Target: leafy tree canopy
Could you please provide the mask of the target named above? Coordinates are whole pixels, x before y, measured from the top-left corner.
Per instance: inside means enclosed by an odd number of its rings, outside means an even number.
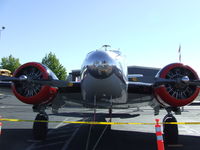
[[[56,55],[51,52],[49,54],[45,54],[47,55],[42,59],[42,64],[46,65],[46,66],[52,70],[58,78],[58,79],[62,80],[66,80],[67,74],[65,67],[61,65],[58,58],[56,58]]]
[[[12,73],[21,65],[18,58],[14,58],[11,54],[9,57],[5,57],[1,58],[0,68],[10,70]]]

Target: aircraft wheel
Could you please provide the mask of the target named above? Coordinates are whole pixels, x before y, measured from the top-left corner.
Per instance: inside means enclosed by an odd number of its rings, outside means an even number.
[[[169,145],[178,144],[178,126],[177,124],[163,124],[164,139],[165,143]],[[176,118],[171,114],[169,114],[165,116],[163,120],[164,123],[167,122],[177,122]]]
[[[45,140],[47,135],[48,129],[48,122],[34,122],[33,127],[33,135],[35,140]],[[37,115],[35,119],[35,121],[38,120],[48,121],[48,115],[45,113],[41,113],[37,114]]]

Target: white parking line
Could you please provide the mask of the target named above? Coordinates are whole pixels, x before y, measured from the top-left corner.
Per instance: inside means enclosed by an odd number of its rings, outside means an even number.
[[[189,135],[187,134],[195,136],[200,136],[200,132],[196,130],[192,127],[188,125],[179,125],[179,128],[180,134]]]
[[[67,140],[61,150],[67,150],[69,145],[74,138],[77,133],[82,125],[81,123],[80,126],[75,129],[77,130],[75,130],[70,138],[70,139]],[[82,120],[84,121],[88,119],[89,118],[85,118],[85,119]]]
[[[55,125],[55,129],[56,129],[62,126],[66,125],[66,123],[62,123],[62,122],[60,123],[56,126]],[[64,119],[63,122],[66,121],[70,119],[68,117]],[[49,133],[51,133],[50,131]]]

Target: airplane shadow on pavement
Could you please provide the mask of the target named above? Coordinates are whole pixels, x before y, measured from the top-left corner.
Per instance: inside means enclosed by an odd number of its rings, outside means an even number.
[[[96,146],[95,150],[123,150],[121,149],[127,150],[131,149],[140,150],[156,150],[157,148],[156,141],[156,137],[154,133],[148,133],[128,131],[110,130],[110,127],[105,128],[105,125],[93,125],[91,128],[91,125],[81,125],[70,144],[68,144],[67,149],[71,150],[75,150],[79,149],[82,150],[92,150],[104,130],[105,129],[104,133],[102,137]],[[67,132],[73,128],[76,129],[78,124],[68,124],[56,129],[50,129],[46,140],[38,143],[33,143],[29,141],[33,138],[32,129],[6,129],[6,127],[2,130],[2,134],[0,137],[0,150],[27,150],[27,148],[30,150],[31,144],[35,144],[34,150],[59,150],[63,149],[63,145],[66,143],[61,144],[58,146],[52,143],[57,143],[57,145],[61,141],[67,142],[66,134],[68,134]],[[196,136],[191,136],[179,135],[179,143],[184,146],[176,148],[171,148],[166,146],[165,150],[200,150],[199,140],[200,142],[200,137]],[[104,121],[102,117],[98,118],[98,121]],[[71,136],[69,134],[69,139]],[[89,138],[89,143],[87,142]],[[90,137],[89,135],[90,132]]]
[[[99,142],[95,149],[96,150],[123,150],[121,149],[127,150],[131,149],[138,150],[156,150],[157,148],[156,135],[153,133],[136,132],[130,131],[110,130],[109,126]],[[73,141],[70,144],[69,149],[72,150],[80,149],[89,150],[93,150],[94,147],[103,130],[105,129],[105,125],[100,125],[92,126],[90,137],[90,139],[88,149],[86,148],[87,146],[88,136],[90,128],[90,125],[83,125],[79,131],[79,133],[75,136]],[[200,137],[194,136],[189,136],[179,135],[179,145],[183,145],[180,147],[169,147],[165,144],[165,150],[199,150],[200,148],[199,142],[200,138]]]
[[[52,116],[56,115],[54,116],[59,116],[74,117],[87,117],[85,118],[90,117],[94,116],[93,115],[93,113],[84,113],[74,112],[70,112],[72,113],[67,113],[51,114],[49,116],[53,115]],[[112,113],[112,118],[132,118],[140,116],[140,114],[127,114],[123,113],[123,114],[118,113],[114,113],[113,115]],[[105,113],[98,113],[97,112],[96,117],[101,117],[110,118],[110,115]]]

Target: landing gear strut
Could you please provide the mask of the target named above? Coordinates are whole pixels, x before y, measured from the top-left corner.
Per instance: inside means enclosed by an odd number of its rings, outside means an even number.
[[[164,125],[163,123],[164,140],[166,144],[170,145],[174,145],[178,144],[178,125],[176,124],[166,124],[164,123],[171,122],[177,122],[176,118],[170,113],[168,114],[164,117],[163,121]]]
[[[48,116],[45,112],[41,112],[38,114],[37,115],[35,119],[36,122],[34,122],[33,127],[33,136],[35,140],[45,140],[47,135],[48,129],[48,122],[37,122],[37,120],[46,121],[48,121]]]

